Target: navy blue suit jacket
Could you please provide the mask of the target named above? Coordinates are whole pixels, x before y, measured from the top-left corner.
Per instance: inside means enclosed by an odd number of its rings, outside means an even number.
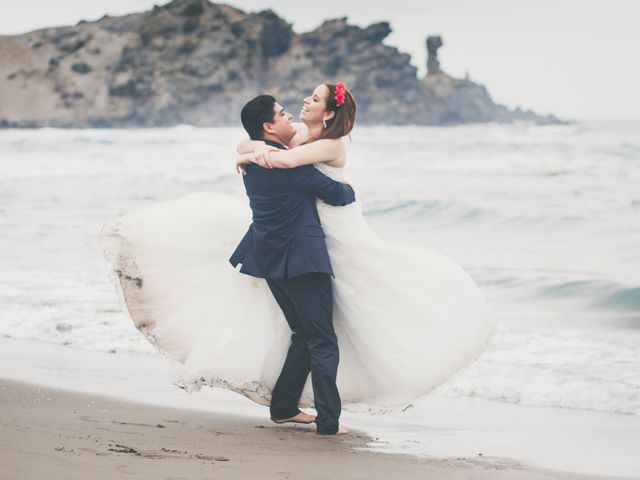
[[[273,279],[292,278],[310,272],[333,273],[316,206],[316,197],[334,206],[343,206],[355,201],[355,194],[351,186],[329,179],[311,164],[291,169],[266,169],[250,163],[243,178],[253,215],[253,222],[228,261],[235,267],[241,263],[240,272],[256,277]],[[285,148],[274,142],[265,142],[279,148]]]

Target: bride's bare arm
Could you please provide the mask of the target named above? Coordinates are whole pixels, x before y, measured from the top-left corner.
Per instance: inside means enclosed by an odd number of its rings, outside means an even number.
[[[303,123],[299,122],[295,122],[291,125],[293,125],[296,131],[296,133],[292,139],[289,144],[289,148],[294,148],[300,145],[305,142],[308,138],[308,127]]]
[[[258,148],[266,144],[262,141],[258,141],[247,138],[241,141],[238,145],[236,150],[238,154],[243,154],[253,152]]]
[[[301,145],[295,148],[288,150],[284,150],[270,151],[267,155],[267,162],[271,167],[278,168],[294,168],[304,165],[324,162],[329,163],[334,162],[344,157],[344,146],[340,139],[321,139],[308,144]]]

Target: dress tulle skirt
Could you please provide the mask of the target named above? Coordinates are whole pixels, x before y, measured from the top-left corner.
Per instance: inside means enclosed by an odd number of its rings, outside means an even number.
[[[152,203],[103,227],[104,250],[113,267],[115,282],[134,325],[177,367],[177,385],[191,392],[205,385],[231,389],[267,406],[290,343],[291,330],[264,280],[238,273],[227,260],[252,220],[246,199],[215,193],[195,193],[173,201]],[[430,249],[383,241],[367,225],[357,202],[345,207],[332,207],[318,200],[318,208],[333,269],[334,321],[340,352],[337,384],[343,404],[362,403],[379,407],[404,406],[437,387],[481,354],[494,333],[494,325],[478,287],[458,263]],[[309,378],[299,405],[313,406],[313,394]]]

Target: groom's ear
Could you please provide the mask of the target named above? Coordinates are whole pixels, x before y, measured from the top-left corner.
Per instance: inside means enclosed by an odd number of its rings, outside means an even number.
[[[271,134],[275,133],[274,129],[272,124],[268,122],[264,122],[262,125],[263,131],[265,133]]]

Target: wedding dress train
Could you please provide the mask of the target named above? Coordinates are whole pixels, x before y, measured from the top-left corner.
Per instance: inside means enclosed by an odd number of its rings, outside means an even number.
[[[192,392],[206,385],[230,389],[266,406],[285,357],[292,332],[264,280],[237,273],[227,260],[252,220],[247,199],[214,193],[195,193],[176,200],[156,203],[127,214],[103,229],[105,252],[113,267],[115,282],[136,327],[178,368],[176,384]],[[334,321],[340,352],[337,384],[343,404],[358,403],[381,407],[404,406],[440,385],[482,353],[494,333],[494,324],[482,295],[470,276],[454,261],[428,248],[383,241],[368,227],[358,202],[342,208],[316,201],[333,269]],[[321,164],[316,166],[329,177],[340,180],[343,170]],[[299,405],[313,406],[313,396],[309,379]]]

